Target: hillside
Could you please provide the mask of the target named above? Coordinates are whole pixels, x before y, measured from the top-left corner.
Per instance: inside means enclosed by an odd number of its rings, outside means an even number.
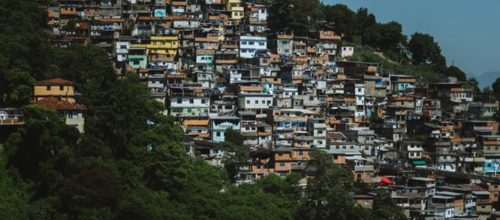
[[[437,82],[441,78],[445,76],[444,74],[434,71],[431,65],[422,64],[418,65],[406,64],[401,64],[387,58],[381,52],[376,52],[372,49],[368,47],[356,47],[353,57],[349,57],[346,59],[350,61],[369,62],[373,62],[380,63],[384,72],[387,73],[392,73],[413,75],[421,79],[425,80],[429,82]]]

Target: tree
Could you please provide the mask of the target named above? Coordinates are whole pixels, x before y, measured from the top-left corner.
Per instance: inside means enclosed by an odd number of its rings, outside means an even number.
[[[356,14],[355,18],[354,33],[357,35],[361,35],[368,29],[373,26],[377,25],[376,18],[372,13],[369,13],[367,8],[359,8]],[[348,28],[352,28],[354,27],[350,27]]]
[[[494,102],[495,100],[495,96],[492,90],[489,86],[485,87],[484,87],[478,99],[479,100],[483,102]]]
[[[479,88],[479,82],[473,77],[472,77],[465,82],[464,87],[472,90],[473,93],[480,96],[481,90]]]
[[[443,70],[442,68],[446,66],[446,61],[444,57],[441,53],[441,50],[437,42],[435,42],[433,37],[429,35],[416,32],[412,35],[408,45],[408,49],[412,57],[413,63],[417,65],[420,64],[431,64],[441,71]]]
[[[269,25],[272,32],[275,32],[285,30],[292,30],[297,33],[307,33],[309,21],[303,11],[298,6],[299,0],[281,0],[277,1],[272,1],[269,12]]]
[[[351,35],[353,34],[352,28],[355,23],[356,14],[350,8],[345,5],[341,4],[334,5],[329,5],[325,6],[324,11],[324,16],[326,21],[329,26],[332,26],[334,31],[338,34]]]
[[[144,156],[148,150],[143,140],[145,139],[144,132],[158,124],[164,117],[162,114],[164,108],[160,103],[150,98],[148,90],[141,84],[136,76],[130,75],[121,80],[117,81],[115,85],[106,90],[94,92],[95,94],[102,93],[101,98],[90,100],[84,103],[88,109],[86,121],[86,134],[95,136],[104,141],[104,144],[110,147],[115,157],[123,159],[129,159],[134,160]],[[162,133],[170,137],[176,135],[175,140],[180,140],[182,132],[175,130],[175,132],[167,133]]]
[[[356,205],[350,193],[352,186],[353,178],[352,173],[349,168],[334,164],[331,156],[320,150],[315,150],[311,152],[311,158],[307,167],[309,179],[304,195],[300,202],[297,212],[297,217],[301,219],[364,219],[368,218],[366,210]]]
[[[319,27],[319,21],[323,19],[324,15],[323,10],[323,6],[320,0],[298,0],[296,9],[300,12],[306,17],[308,24],[308,29],[313,30],[317,30],[315,29]]]
[[[24,108],[24,119],[25,125],[16,132],[10,135],[5,146],[9,156],[8,166],[17,169],[22,177],[40,184],[45,184],[46,178],[51,175],[57,175],[53,172],[64,170],[67,164],[71,153],[70,150],[77,143],[79,136],[79,132],[73,127],[68,126],[63,122],[62,117],[54,111],[35,105]]]
[[[452,65],[448,67],[446,71],[446,75],[448,76],[457,78],[457,80],[461,81],[465,81],[467,78],[464,72],[459,68],[456,66]]]
[[[380,189],[378,191],[377,189],[377,194],[374,200],[372,210],[372,219],[375,220],[404,220],[408,219],[403,212],[401,207],[400,207],[391,199],[390,195],[386,190]]]
[[[224,133],[225,137],[225,143],[222,145],[226,153],[224,160],[224,167],[230,178],[233,182],[239,178],[238,174],[242,165],[247,165],[248,163],[250,150],[242,144],[244,140],[242,135],[238,132],[231,128],[227,128]]]
[[[399,55],[399,54],[406,43],[406,37],[402,33],[402,28],[401,24],[393,21],[388,23],[382,24],[376,24],[369,27],[363,32],[362,36],[363,44],[365,44],[379,49],[383,51],[388,51]]]
[[[500,101],[500,77],[496,79],[494,83],[493,81],[492,88],[493,92],[497,101]]]
[[[27,219],[28,202],[30,194],[28,190],[28,185],[19,178],[11,177],[7,169],[5,169],[7,161],[2,151],[0,158],[0,219]]]
[[[50,62],[48,54],[51,50],[50,42],[48,41],[49,37],[46,31],[47,25],[47,12],[34,1],[28,1],[5,0],[0,2],[0,10],[2,14],[0,21],[0,42],[2,42],[2,47],[0,47],[0,76],[13,69],[18,69],[21,71],[29,73],[37,80],[44,78],[49,70]]]
[[[30,103],[32,96],[32,87],[36,80],[28,73],[16,68],[5,71],[5,75],[0,75],[0,105],[8,106],[13,107],[20,107]]]

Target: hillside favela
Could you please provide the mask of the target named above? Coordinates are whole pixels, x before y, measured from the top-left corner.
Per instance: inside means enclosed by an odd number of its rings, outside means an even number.
[[[445,220],[500,219],[500,139],[499,126],[500,77],[483,85],[445,53],[441,38],[421,30],[408,29],[401,21],[381,19],[370,7],[355,8],[335,1],[303,0],[0,0],[0,219],[66,220],[154,220],[158,219],[299,220]],[[375,1],[379,4],[397,4],[392,1]],[[482,2],[469,1],[471,7]]]

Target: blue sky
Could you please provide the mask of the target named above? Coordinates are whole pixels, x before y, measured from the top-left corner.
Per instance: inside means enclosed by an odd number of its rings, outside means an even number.
[[[483,0],[479,1],[465,0],[322,0],[323,3],[332,4],[342,3],[348,6],[355,11],[361,7],[365,7],[376,16],[379,22],[397,21],[403,25],[403,31],[407,36],[417,32],[427,33],[433,36],[438,43],[449,64],[453,61],[459,67],[465,72],[474,75],[479,75],[485,72],[496,71],[500,71],[500,0]]]

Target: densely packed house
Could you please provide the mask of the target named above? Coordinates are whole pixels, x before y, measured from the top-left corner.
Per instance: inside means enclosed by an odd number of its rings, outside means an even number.
[[[291,30],[272,33],[268,27],[269,5],[240,0],[53,0],[48,8],[49,26],[54,35],[53,44],[63,47],[73,44],[94,44],[106,49],[113,60],[117,74],[137,74],[150,91],[151,97],[165,105],[165,114],[173,117],[184,130],[186,148],[191,155],[201,157],[214,166],[224,166],[224,159],[233,152],[226,152],[223,147],[227,132],[231,129],[241,134],[244,146],[250,150],[250,157],[237,176],[238,182],[251,182],[273,173],[282,176],[295,172],[306,172],[312,149],[320,149],[331,155],[334,163],[351,168],[355,180],[388,189],[394,201],[404,209],[407,216],[416,219],[479,219],[498,218],[500,213],[496,212],[500,190],[500,145],[499,124],[492,119],[500,104],[476,101],[474,92],[462,82],[450,77],[437,82],[429,82],[407,73],[386,72],[379,63],[351,62],[348,58],[356,53],[355,47],[343,43],[342,37],[331,30],[321,30],[300,35]],[[65,117],[66,123],[84,132],[85,107],[75,102],[75,90],[72,83],[63,79],[52,79],[34,83],[34,103],[55,109]],[[17,126],[22,124],[22,112],[15,109],[0,109],[0,127]],[[353,195],[358,205],[370,207],[374,200],[373,192]]]

